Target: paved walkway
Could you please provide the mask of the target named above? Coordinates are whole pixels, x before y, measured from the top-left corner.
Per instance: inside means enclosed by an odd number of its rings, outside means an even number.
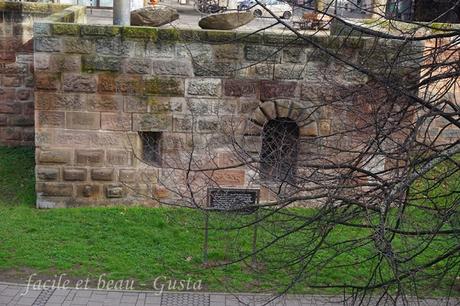
[[[165,292],[161,294],[151,291],[122,291],[61,289],[31,290],[27,291],[27,287],[23,285],[0,282],[0,306],[13,305],[55,306],[60,305],[80,305],[91,306],[102,305],[165,306],[234,306],[245,305],[256,306],[260,305],[281,306],[339,305],[344,304],[341,298],[337,297],[289,295],[290,296],[280,297],[272,301],[273,298],[267,295],[260,295],[244,294],[234,295],[230,294],[210,293]],[[426,306],[439,305],[459,305],[459,300],[426,299],[417,301],[413,300],[410,305]],[[373,301],[365,302],[360,305],[393,305],[393,303],[388,303]],[[350,301],[344,305],[351,305]]]

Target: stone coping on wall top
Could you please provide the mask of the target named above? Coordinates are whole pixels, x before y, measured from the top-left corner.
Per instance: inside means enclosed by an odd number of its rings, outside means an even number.
[[[164,28],[133,26],[103,25],[87,24],[76,24],[60,22],[54,22],[51,20],[46,19],[35,23],[40,30],[33,34],[37,36],[64,36],[99,37],[104,36],[125,39],[130,39],[150,41],[172,42],[197,42],[213,44],[232,43],[252,43],[266,45],[311,45],[313,42],[331,49],[339,49],[343,47],[354,49],[363,49],[375,47],[374,38],[368,37],[348,37],[325,35],[306,35],[307,40],[298,38],[294,33],[253,32],[229,30],[208,30],[184,28]],[[385,40],[385,42],[379,41],[379,44],[390,45],[390,40]],[[399,41],[394,41],[395,46],[404,43]]]
[[[336,19],[332,21],[331,28],[331,34],[334,35],[369,36],[374,36],[381,34],[391,35],[401,37],[407,36],[408,37],[422,37],[426,35],[438,34],[451,32],[458,35],[460,28],[460,24],[428,22],[421,22],[413,23],[382,18],[375,18],[371,19],[354,19],[340,20]]]
[[[24,13],[34,13],[47,14],[51,14],[62,11],[67,8],[71,7],[73,5],[65,4],[44,3],[36,2],[18,2],[0,1],[0,11],[4,12],[9,11],[19,12]]]

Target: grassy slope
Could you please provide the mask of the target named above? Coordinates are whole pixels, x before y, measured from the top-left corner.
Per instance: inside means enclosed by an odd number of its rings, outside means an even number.
[[[180,209],[118,208],[86,208],[59,210],[33,210],[33,152],[27,149],[0,149],[0,239],[0,275],[11,275],[24,282],[31,271],[46,275],[65,273],[72,277],[89,277],[95,280],[101,273],[108,273],[108,277],[114,279],[135,279],[137,286],[152,289],[151,281],[158,275],[182,279],[202,279],[206,289],[220,291],[230,290],[249,291],[262,288],[273,290],[290,279],[290,271],[275,268],[277,258],[286,258],[295,252],[296,243],[313,233],[304,232],[293,235],[281,244],[276,245],[262,255],[272,263],[259,273],[253,272],[247,262],[218,269],[202,267],[203,218],[198,212]],[[250,250],[252,230],[243,230],[230,233],[226,231],[210,231],[210,259],[213,263],[229,261],[238,255],[226,250],[240,249],[246,252]],[[327,284],[333,281],[341,281],[345,283],[359,283],[365,280],[372,267],[371,262],[358,265],[354,268],[315,269],[311,271],[311,281],[318,284]],[[359,260],[372,252],[372,246],[362,246],[330,260],[337,264]],[[330,236],[330,241],[365,236],[366,232],[362,230],[354,230],[337,227]],[[241,223],[241,217],[233,219],[228,216],[212,216],[211,226]],[[428,294],[444,294],[447,284],[420,284],[429,288]],[[423,260],[435,256],[437,252],[435,247],[426,251],[419,259]],[[260,241],[267,241],[270,237],[268,233],[261,230]],[[297,285],[296,292],[318,292]],[[333,250],[320,254],[324,259],[335,255]],[[341,293],[337,290],[322,290],[327,293]],[[314,213],[313,210],[305,210],[305,214]]]

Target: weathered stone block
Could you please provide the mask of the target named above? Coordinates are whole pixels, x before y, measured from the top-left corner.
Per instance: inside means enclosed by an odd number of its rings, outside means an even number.
[[[123,150],[108,150],[107,153],[107,164],[110,165],[131,165],[132,163],[132,153],[131,151]]]
[[[93,75],[66,74],[65,74],[64,73],[63,82],[63,87],[64,91],[83,92],[96,92],[96,77]]]
[[[34,38],[34,50],[36,51],[51,52],[60,51],[61,47],[60,41],[58,38],[42,36],[39,36]]]
[[[100,113],[75,112],[66,112],[66,128],[73,129],[99,129],[101,125],[100,122]]]
[[[50,181],[54,181],[58,180],[59,176],[59,169],[57,168],[43,167],[37,166],[37,170],[36,171],[38,180]]]
[[[198,119],[198,124],[197,124],[199,132],[216,132],[218,131],[219,123],[219,119],[217,118],[208,118],[204,119]]]
[[[76,150],[75,153],[75,163],[78,165],[84,165],[93,166],[102,165],[104,161],[104,151],[102,150]]]
[[[84,103],[84,99],[82,95],[76,94],[72,94],[66,93],[66,94],[46,92],[41,92],[37,91],[35,94],[35,105],[36,109],[41,110],[83,110]]]
[[[226,44],[212,45],[213,53],[214,53],[214,57],[219,60],[240,60],[243,56],[243,49],[241,45],[242,44],[237,44],[233,43],[231,44]]]
[[[40,53],[36,52],[34,55],[34,69],[37,70],[41,70],[48,69],[49,67],[50,58],[50,54],[46,53]]]
[[[109,198],[122,198],[124,195],[123,187],[122,186],[114,185],[107,185],[105,186],[106,192],[106,197]]]
[[[10,115],[8,119],[8,121],[9,125],[14,126],[33,126],[34,124],[34,118],[28,115]]]
[[[281,58],[280,53],[282,49],[276,47],[259,45],[254,45],[250,44],[245,46],[244,49],[245,59],[250,61],[263,62],[279,63]]]
[[[102,168],[98,169],[92,169],[91,172],[91,178],[92,180],[101,181],[110,181],[114,180],[114,169],[112,168]]]
[[[101,92],[119,93],[131,95],[138,95],[142,93],[142,82],[140,76],[128,75],[101,74],[98,74],[98,91]]]
[[[174,117],[173,120],[173,130],[177,132],[192,132],[193,130],[193,117],[191,116],[187,117]]]
[[[193,76],[193,71],[191,61],[177,60],[153,60],[152,70],[154,75],[161,75],[182,76]]]
[[[113,130],[130,131],[131,129],[131,114],[121,113],[101,113],[101,128],[105,130]]]
[[[119,57],[110,56],[88,55],[82,55],[82,67],[83,71],[89,72],[100,71],[121,71],[121,62]]]
[[[124,65],[124,69],[123,71],[127,73],[140,74],[150,74],[152,70],[152,63],[150,59],[140,58],[128,58],[127,60],[126,58]]]
[[[47,111],[37,111],[38,117],[38,127],[59,127],[64,128],[65,126],[65,113],[63,112]]]
[[[21,88],[16,90],[16,99],[22,101],[24,101],[31,100],[32,96],[33,96],[32,91],[33,90]]]
[[[77,37],[63,37],[62,40],[62,48],[63,52],[68,53],[89,54],[95,52],[95,44],[93,40]]]
[[[87,170],[83,168],[64,168],[63,171],[63,179],[67,181],[82,181],[86,180],[86,172]]]
[[[229,169],[227,170],[218,170],[212,173],[212,180],[220,186],[240,186],[244,185],[245,181],[245,170]]]
[[[77,197],[93,198],[97,198],[101,197],[102,186],[95,184],[86,184],[82,185],[78,185],[76,186],[77,190]]]
[[[139,179],[141,183],[148,184],[157,183],[158,181],[159,173],[158,169],[143,169],[139,174]]]
[[[172,130],[172,116],[168,115],[158,114],[133,114],[133,131],[168,131]]]
[[[81,60],[80,55],[65,55],[65,56],[61,54],[52,54],[50,58],[49,59],[49,71],[54,72],[80,72],[81,70]]]
[[[37,191],[37,193],[42,195],[45,196],[66,197],[71,197],[73,194],[73,186],[72,184],[60,183],[38,183],[36,187]]]
[[[119,181],[125,183],[132,183],[136,182],[136,175],[137,171],[132,169],[120,169],[119,172]]]
[[[53,150],[40,149],[38,153],[38,162],[41,163],[50,163],[61,164],[70,163],[71,159],[71,151],[66,149],[51,149]]]
[[[22,139],[22,128],[16,127],[3,127],[1,128],[0,129],[0,139],[4,140],[15,141],[21,141]],[[12,142],[9,144],[14,145],[19,145],[19,142]]]
[[[296,82],[270,81],[261,81],[260,88],[260,99],[263,101],[279,98],[292,98],[298,96]]]
[[[295,79],[299,80],[303,78],[305,70],[306,69],[304,65],[292,64],[282,63],[284,64],[275,64],[274,69],[274,78],[277,79],[287,79],[285,80]]]
[[[186,103],[187,103],[187,110],[195,116],[199,116],[209,114],[213,113],[212,112],[213,105],[216,101],[213,99],[205,99],[193,98],[195,99],[190,98]]]
[[[306,60],[306,53],[304,48],[296,47],[289,47],[282,50],[282,61],[285,63],[304,63]]]
[[[2,86],[5,87],[17,87],[21,86],[23,81],[22,76],[18,75],[5,75],[3,76],[2,77]]]
[[[123,97],[124,101],[124,111],[127,112],[147,112],[148,110],[148,102],[147,104],[148,99],[140,98],[142,97],[130,96],[125,96],[127,97]]]
[[[9,117],[5,114],[0,114],[0,126],[6,126],[7,124],[7,119]]]
[[[224,88],[224,95],[228,96],[243,97],[241,96],[248,97],[256,97],[258,93],[258,83],[257,81],[245,80],[238,80],[226,79],[223,86]]]
[[[187,94],[194,96],[208,96],[217,97],[221,95],[221,79],[187,79]]]
[[[184,81],[181,79],[162,77],[155,77],[150,79],[146,79],[144,82],[144,89],[145,93],[150,95],[179,96],[184,96]]]
[[[36,72],[35,75],[35,87],[36,89],[47,90],[55,90],[59,88],[60,84],[60,78],[59,74],[51,73],[40,72]]]
[[[299,136],[313,137],[318,136],[318,127],[316,122],[313,122],[304,126],[299,129]]]
[[[97,94],[96,94],[94,95],[87,95],[87,110],[92,111],[103,111],[107,112],[114,111],[123,111],[123,97],[120,95]]]

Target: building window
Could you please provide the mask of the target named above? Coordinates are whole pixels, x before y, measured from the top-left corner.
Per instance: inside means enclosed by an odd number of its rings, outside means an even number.
[[[456,0],[387,0],[386,12],[387,18],[408,21],[432,22],[447,23],[460,23],[460,3]]]
[[[148,163],[146,164],[160,166],[162,158],[161,157],[161,152],[162,132],[139,132],[140,137],[142,145],[142,158],[143,162]]]
[[[277,118],[268,121],[264,126],[262,138],[261,161],[261,177],[264,179],[282,181],[293,182],[295,176],[298,150],[299,128],[296,122],[288,118]]]

